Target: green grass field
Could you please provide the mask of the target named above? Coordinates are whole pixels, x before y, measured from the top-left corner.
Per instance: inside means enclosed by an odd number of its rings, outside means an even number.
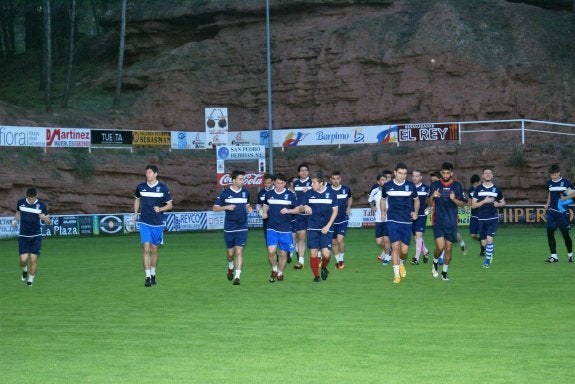
[[[347,237],[346,268],[341,271],[332,268],[328,280],[314,285],[308,263],[303,271],[287,270],[285,282],[268,283],[269,270],[261,230],[250,231],[241,286],[234,286],[225,278],[226,266],[222,232],[167,234],[161,251],[157,286],[145,289],[138,236],[45,239],[35,284],[30,289],[20,281],[16,240],[0,241],[0,276],[2,284],[0,327],[0,382],[6,383],[253,383],[571,383],[575,375],[575,346],[573,285],[575,281],[575,264],[567,263],[563,239],[558,235],[559,264],[544,265],[548,252],[544,228],[500,227],[496,241],[494,264],[490,270],[482,270],[476,242],[466,239],[471,250],[466,257],[457,249],[449,271],[451,281],[432,278],[429,264],[407,267],[408,275],[398,286],[392,283],[392,269],[377,262],[372,229],[350,230]],[[425,242],[430,246],[432,231],[428,231]]]

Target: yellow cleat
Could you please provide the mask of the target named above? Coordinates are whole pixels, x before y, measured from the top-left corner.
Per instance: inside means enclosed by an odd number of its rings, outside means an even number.
[[[403,278],[405,278],[407,274],[404,264],[400,264],[399,268],[400,276]]]
[[[399,284],[401,280],[402,279],[398,276],[395,276],[393,280],[393,281],[395,284]]]

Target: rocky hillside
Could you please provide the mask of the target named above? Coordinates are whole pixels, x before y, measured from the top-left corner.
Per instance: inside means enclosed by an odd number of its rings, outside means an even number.
[[[523,118],[575,123],[575,58],[573,16],[560,0],[550,9],[538,7],[538,1],[470,0],[331,0],[294,1],[271,0],[271,66],[274,128]],[[207,106],[228,106],[231,131],[267,128],[265,3],[257,0],[228,1],[150,0],[129,3],[123,107],[111,113],[92,114],[74,111],[76,126],[199,131],[204,129],[203,109]],[[2,149],[0,156],[0,214],[12,211],[14,203],[32,183],[41,189],[55,212],[117,212],[130,210],[132,190],[143,177],[145,163],[158,163],[163,177],[172,187],[178,210],[207,209],[215,197],[215,154],[211,151],[122,153],[50,150],[45,154],[34,149],[15,151]],[[358,198],[358,204],[365,204],[365,195],[379,169],[390,168],[400,160],[427,173],[447,159],[455,163],[458,177],[465,182],[485,164],[495,165],[498,181],[506,192],[508,202],[544,202],[545,193],[541,188],[549,162],[561,162],[566,176],[575,177],[573,142],[569,136],[560,136],[562,146],[552,143],[558,137],[546,136],[539,142],[520,147],[500,136],[490,136],[491,144],[427,145],[345,147],[316,150],[300,148],[276,153],[276,170],[294,175],[298,162],[307,161],[317,170],[341,169]],[[112,31],[79,50],[79,58],[97,63],[98,72],[77,81],[77,86],[114,91],[115,64],[117,12],[110,11],[103,23]],[[0,124],[56,126],[71,112],[65,110],[49,117],[0,103]]]

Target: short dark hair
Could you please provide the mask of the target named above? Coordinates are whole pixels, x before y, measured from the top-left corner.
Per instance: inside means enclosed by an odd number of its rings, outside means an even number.
[[[158,173],[159,171],[158,167],[155,165],[150,164],[146,166],[145,170],[151,170],[155,173]]]
[[[441,176],[441,174],[437,171],[433,171],[431,172],[430,172],[429,176],[431,177],[435,177],[440,178]]]
[[[282,181],[287,182],[287,177],[282,173],[277,173],[274,178],[274,180],[278,180]]]
[[[233,172],[232,170],[231,176],[232,180],[234,180],[240,175],[245,175],[245,172],[243,171],[238,170],[234,170]]]
[[[551,174],[555,173],[560,172],[560,168],[559,164],[555,163],[550,165],[548,170],[550,174]]]
[[[407,165],[403,162],[398,162],[396,165],[395,169],[396,171],[400,169],[406,169],[407,171]]]
[[[331,172],[331,176],[341,176],[341,173],[338,169],[337,171],[333,171]]]
[[[390,170],[386,169],[382,171],[381,175],[385,176],[390,175],[391,175],[394,173]]]
[[[263,177],[264,180],[271,179],[272,181],[275,180],[276,176],[272,175],[274,174],[269,173],[265,173]]]
[[[31,197],[29,198],[35,197],[37,196],[37,192],[36,188],[32,187],[29,187],[26,191],[26,197]]]
[[[322,171],[317,171],[312,174],[311,179],[315,179],[319,181],[320,182],[325,182],[325,177]]]
[[[305,163],[301,163],[298,167],[298,172],[300,171],[302,167],[304,167],[308,169],[309,172],[309,164]]]
[[[481,179],[479,175],[475,174],[473,175],[472,175],[470,179],[470,183],[473,184],[479,182],[480,182]]]
[[[443,162],[441,166],[441,170],[445,170],[452,171],[454,168],[452,163],[448,162]]]

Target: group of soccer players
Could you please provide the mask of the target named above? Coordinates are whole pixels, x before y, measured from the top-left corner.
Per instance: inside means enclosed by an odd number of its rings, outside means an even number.
[[[433,277],[438,277],[442,258],[442,280],[449,280],[448,273],[453,243],[459,242],[465,252],[465,245],[457,231],[457,208],[471,205],[470,235],[480,241],[484,267],[489,268],[493,259],[495,235],[498,223],[498,208],[506,205],[502,192],[493,182],[493,168],[484,168],[483,173],[472,177],[468,200],[461,184],[453,179],[453,164],[445,162],[429,187],[422,183],[420,171],[412,171],[412,181],[407,180],[407,165],[399,162],[393,172],[387,171],[379,175],[368,199],[375,213],[375,231],[376,243],[382,250],[381,261],[393,264],[394,283],[399,283],[407,274],[404,263],[407,258],[411,237],[415,237],[416,251],[411,263],[417,266],[421,254],[427,263],[429,252],[423,241],[426,217],[431,212],[435,242],[432,272]],[[342,184],[340,172],[332,172],[329,184],[320,171],[310,176],[308,164],[301,164],[298,168],[299,178],[289,180],[284,174],[266,175],[265,186],[258,195],[258,210],[263,218],[269,262],[271,267],[269,282],[284,281],[284,268],[294,254],[297,258],[294,269],[303,269],[305,261],[305,248],[309,249],[314,283],[326,280],[329,274],[327,267],[333,253],[336,259],[336,269],[344,269],[345,237],[352,200],[351,188]],[[164,217],[163,213],[172,209],[172,197],[168,186],[158,180],[158,167],[149,164],[145,169],[146,181],[137,186],[135,193],[133,223],[139,223],[146,288],[155,285],[159,246],[163,243]],[[232,185],[221,192],[213,206],[214,212],[225,211],[224,238],[226,243],[228,264],[227,277],[235,285],[240,285],[243,251],[247,241],[247,215],[252,211],[249,191],[243,187],[244,172],[235,170],[232,174]],[[27,190],[25,198],[18,200],[12,227],[19,227],[19,251],[22,282],[32,287],[37,270],[37,259],[41,252],[41,222],[51,224],[47,205],[39,199],[36,189],[32,187]],[[554,164],[549,167],[548,196],[545,204],[548,242],[551,255],[544,261],[551,264],[558,263],[557,246],[554,234],[557,229],[561,232],[567,249],[568,262],[574,262],[572,240],[570,236],[570,213],[567,207],[575,198],[575,186],[561,175],[559,165]]]

